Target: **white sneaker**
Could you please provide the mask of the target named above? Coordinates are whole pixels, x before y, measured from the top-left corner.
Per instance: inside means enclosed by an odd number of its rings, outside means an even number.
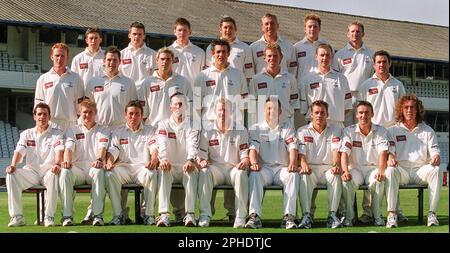
[[[312,226],[312,221],[311,217],[309,213],[305,213],[298,227],[299,228],[303,228],[310,229]]]
[[[155,217],[152,215],[144,215],[143,218],[143,225],[153,225],[157,224],[155,222]]]
[[[104,226],[104,222],[102,217],[98,216],[94,217],[94,219],[92,225],[95,226]]]
[[[397,219],[397,215],[394,213],[389,213],[389,215],[387,217],[386,228],[394,228],[398,227]]]
[[[72,217],[63,217],[62,220],[62,226],[73,226],[74,224],[73,225],[73,221]]]
[[[352,227],[353,225],[352,219],[347,218],[343,217],[343,220],[342,218],[341,224],[345,227]]]
[[[342,227],[342,225],[340,221],[337,217],[335,213],[336,212],[331,212],[329,218],[328,216],[327,227],[330,228],[335,229],[341,227]]]
[[[374,221],[374,225],[377,226],[385,226],[385,222],[384,219],[383,219],[380,217],[376,217]]]
[[[94,218],[92,214],[92,212],[88,212],[85,217],[81,222],[82,225],[91,225],[93,222]]]
[[[262,228],[262,223],[261,219],[257,214],[253,213],[249,215],[249,218],[246,224],[245,223],[245,228],[254,228],[252,229]]]
[[[164,214],[160,214],[160,217],[159,215],[158,220],[156,224],[157,227],[169,227],[170,225],[170,214],[168,213],[162,213]]]
[[[25,221],[24,217],[21,215],[16,216],[12,217],[9,223],[8,222],[8,227],[15,227],[24,226],[26,224]]]
[[[184,218],[183,220],[186,227],[194,227],[196,226],[196,222],[195,217],[193,213],[187,213]]]
[[[55,226],[54,217],[46,216],[45,215],[44,222],[44,226],[47,227],[51,227]]]
[[[297,228],[297,226],[295,222],[295,216],[290,214],[287,214],[283,219],[285,222],[285,228],[288,229],[292,229]]]
[[[439,226],[439,222],[435,213],[430,211],[428,214],[427,219],[427,226]]]
[[[109,223],[109,225],[121,225],[121,219],[122,219],[121,215],[116,215],[116,217],[115,215]]]
[[[198,225],[201,227],[209,227],[210,223],[210,217],[206,215],[201,215],[199,219]]]
[[[233,228],[244,228],[245,224],[245,218],[236,217],[234,221]]]

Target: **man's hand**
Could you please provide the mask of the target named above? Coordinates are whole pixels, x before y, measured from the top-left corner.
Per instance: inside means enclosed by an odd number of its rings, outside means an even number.
[[[199,163],[200,168],[204,168],[208,166],[209,164],[208,160],[204,159],[200,159],[198,165]]]
[[[51,168],[51,172],[56,175],[60,175],[59,174],[61,170],[61,165],[57,164],[53,165]]]
[[[259,163],[254,163],[250,165],[250,170],[253,171],[260,171],[261,169],[261,165],[260,167]]]
[[[100,169],[104,168],[104,166],[105,164],[99,159],[96,160],[91,163],[91,166],[95,168]]]
[[[183,171],[186,175],[187,174],[192,171],[196,169],[196,163],[191,160],[187,160],[185,164],[183,166]]]
[[[345,182],[347,182],[351,180],[352,179],[352,175],[347,171],[343,171],[342,176],[341,174],[341,179]]]
[[[15,172],[16,170],[16,166],[11,165],[7,167],[6,167],[5,171],[7,172],[5,173],[11,174]]]
[[[248,157],[246,157],[242,159],[236,166],[237,169],[240,170],[245,170],[249,168],[250,166],[250,161]]]
[[[439,166],[440,164],[440,156],[438,155],[436,155],[430,160],[429,164],[433,166]]]
[[[171,169],[171,165],[169,161],[168,160],[164,160],[160,162],[160,167],[159,167],[161,171],[170,171]]]
[[[395,156],[391,154],[389,154],[387,164],[390,167],[397,167],[398,165],[398,161],[397,161]]]
[[[309,175],[313,172],[312,171],[308,165],[309,164],[303,163],[300,168],[300,174],[305,174]]]
[[[147,163],[145,167],[150,170],[154,170],[158,168],[159,163],[159,159],[157,158],[153,159],[150,159],[152,160],[148,163]]]
[[[72,163],[68,161],[65,161],[61,163],[61,167],[67,169],[71,169],[72,167]]]
[[[106,170],[110,171],[114,169],[115,165],[114,163],[108,162],[106,164]]]
[[[337,175],[342,173],[342,168],[338,165],[333,165],[332,169],[331,167],[331,172],[333,175]]]
[[[375,179],[379,182],[380,182],[384,181],[386,177],[385,176],[384,171],[382,171],[378,170],[375,176]]]
[[[288,172],[293,173],[298,171],[298,167],[296,163],[292,162],[290,162],[287,168]]]

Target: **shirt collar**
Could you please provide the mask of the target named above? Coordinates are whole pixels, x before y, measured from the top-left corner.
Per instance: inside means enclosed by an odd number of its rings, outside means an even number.
[[[84,51],[85,53],[86,54],[93,57],[97,55],[102,52],[102,49],[99,47],[98,51],[95,53],[94,54],[89,51],[88,47],[86,47]]]
[[[386,79],[386,83],[390,81],[393,77],[389,72],[389,76],[387,80]],[[378,77],[375,72],[372,77],[376,79],[381,81],[380,77],[379,79]]]
[[[128,45],[127,49],[131,50],[132,51],[138,51],[142,49],[142,50],[146,48],[147,47],[144,41],[144,44],[139,48],[135,48],[130,42]]]
[[[141,131],[144,127],[143,123],[141,121],[141,125],[140,123],[138,130],[134,131],[133,131],[129,125],[128,124],[128,123],[125,124],[125,128],[126,130],[134,133],[137,132]]]
[[[363,43],[360,49],[356,49],[348,42],[346,46],[347,49],[350,50],[367,50],[367,48],[365,44],[366,43]]]
[[[178,44],[176,40],[175,40],[172,45],[173,45],[174,48],[182,48],[180,49],[191,47],[193,45],[191,41],[189,39],[188,45],[185,47],[181,46],[183,45]]]

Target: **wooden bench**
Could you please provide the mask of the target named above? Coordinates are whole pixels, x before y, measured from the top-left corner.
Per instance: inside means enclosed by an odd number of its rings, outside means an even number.
[[[34,186],[26,190],[25,192],[36,192],[36,204],[37,224],[40,225],[43,223],[44,212],[44,208],[40,209],[39,206],[45,206],[45,197],[44,193],[46,189],[45,186]],[[122,189],[130,190],[134,192],[134,198],[135,220],[137,224],[142,224],[141,211],[141,206],[140,202],[141,194],[143,187],[137,184],[122,184]],[[418,224],[423,224],[423,193],[424,189],[428,189],[426,185],[405,185],[400,187],[400,189],[418,189]],[[92,185],[78,185],[74,187],[75,191],[79,192],[86,191],[90,191]],[[233,190],[233,187],[230,185],[219,185],[213,188],[219,190]],[[263,187],[266,190],[282,190],[282,186],[273,185]],[[354,207],[355,217],[358,217],[357,199],[355,198]],[[174,184],[171,189],[183,189],[183,184]],[[328,188],[324,185],[319,186],[315,188],[318,190],[325,190]],[[359,190],[367,190],[369,186],[365,185],[359,186]]]

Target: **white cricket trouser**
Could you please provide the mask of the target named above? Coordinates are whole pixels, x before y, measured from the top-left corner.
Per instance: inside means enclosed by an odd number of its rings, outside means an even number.
[[[429,211],[436,212],[438,207],[443,178],[443,172],[439,170],[439,166],[433,166],[429,164],[424,165],[420,167],[410,166],[406,166],[408,164],[400,163],[398,167],[401,176],[400,185],[413,184],[428,185],[429,193]]]
[[[21,169],[17,169],[13,174],[6,174],[6,180],[8,196],[8,208],[10,216],[14,217],[19,215],[23,215],[22,199],[22,193],[24,190],[36,185],[42,184],[46,187],[45,198],[45,216],[54,217],[56,212],[59,188],[58,183],[59,176],[50,171],[52,165],[41,165],[40,168],[34,169],[28,166]]]
[[[62,169],[61,172],[59,181],[61,195],[63,214],[64,217],[72,217],[74,208],[73,203],[75,197],[74,186],[76,185],[87,184],[92,185],[91,196],[93,215],[101,217],[103,215],[105,194],[106,196],[105,175],[104,170],[88,166],[91,164],[84,162],[78,162],[73,164],[72,169]]]
[[[182,166],[176,166],[172,165],[171,171],[159,171],[158,178],[159,183],[158,184],[159,191],[158,194],[159,202],[158,213],[165,213],[169,212],[169,200],[171,196],[172,184],[182,182],[186,195],[184,199],[184,207],[187,213],[195,213],[195,206],[197,194],[198,178],[198,171],[196,170],[192,171],[187,174],[183,173],[183,169]]]
[[[300,182],[299,189],[300,201],[302,209],[302,214],[310,213],[311,209],[312,202],[313,190],[319,185],[327,185],[328,199],[328,211],[332,211],[336,212],[339,205],[340,198],[342,193],[342,183],[341,179],[340,174],[332,175],[330,165],[309,165],[312,172],[310,175],[304,174],[300,174]]]
[[[248,213],[248,170],[240,170],[234,167],[229,169],[229,165],[216,163],[211,163],[206,168],[202,168],[199,174],[199,180],[198,193],[200,201],[200,215],[204,215],[212,217],[211,206],[211,200],[213,188],[215,186],[223,184],[232,185],[234,189],[236,212],[236,217],[241,218],[245,218]]]
[[[254,213],[261,217],[262,209],[262,203],[264,195],[264,186],[275,184],[283,187],[283,210],[284,214],[289,214],[296,215],[296,204],[300,178],[299,173],[295,172],[292,173],[287,171],[287,167],[282,165],[276,166],[271,166],[263,165],[259,172],[251,171],[249,177],[249,214]]]
[[[136,183],[143,186],[144,190],[145,210],[145,215],[154,215],[154,210],[157,185],[157,170],[150,170],[144,167],[144,165],[138,164],[129,164],[119,163],[112,170],[106,171],[105,176],[106,188],[112,203],[114,216],[118,216],[122,214],[121,199],[121,188],[123,184]]]
[[[66,132],[68,128],[76,126],[77,121],[73,121],[61,120],[52,118],[50,122],[50,126],[53,128],[56,128],[61,130],[65,133]]]
[[[369,166],[367,167],[350,168],[350,173],[353,179],[347,182],[343,181],[343,191],[344,199],[346,207],[346,212],[345,217],[350,220],[353,220],[354,216],[353,203],[354,203],[355,195],[356,190],[363,184],[367,184],[368,188],[371,193],[371,207],[374,217],[381,217],[380,208],[380,202],[383,197],[384,192],[385,182],[379,182],[374,178],[378,170],[377,167]],[[395,170],[395,168],[387,167],[384,174],[393,173],[388,170]]]

